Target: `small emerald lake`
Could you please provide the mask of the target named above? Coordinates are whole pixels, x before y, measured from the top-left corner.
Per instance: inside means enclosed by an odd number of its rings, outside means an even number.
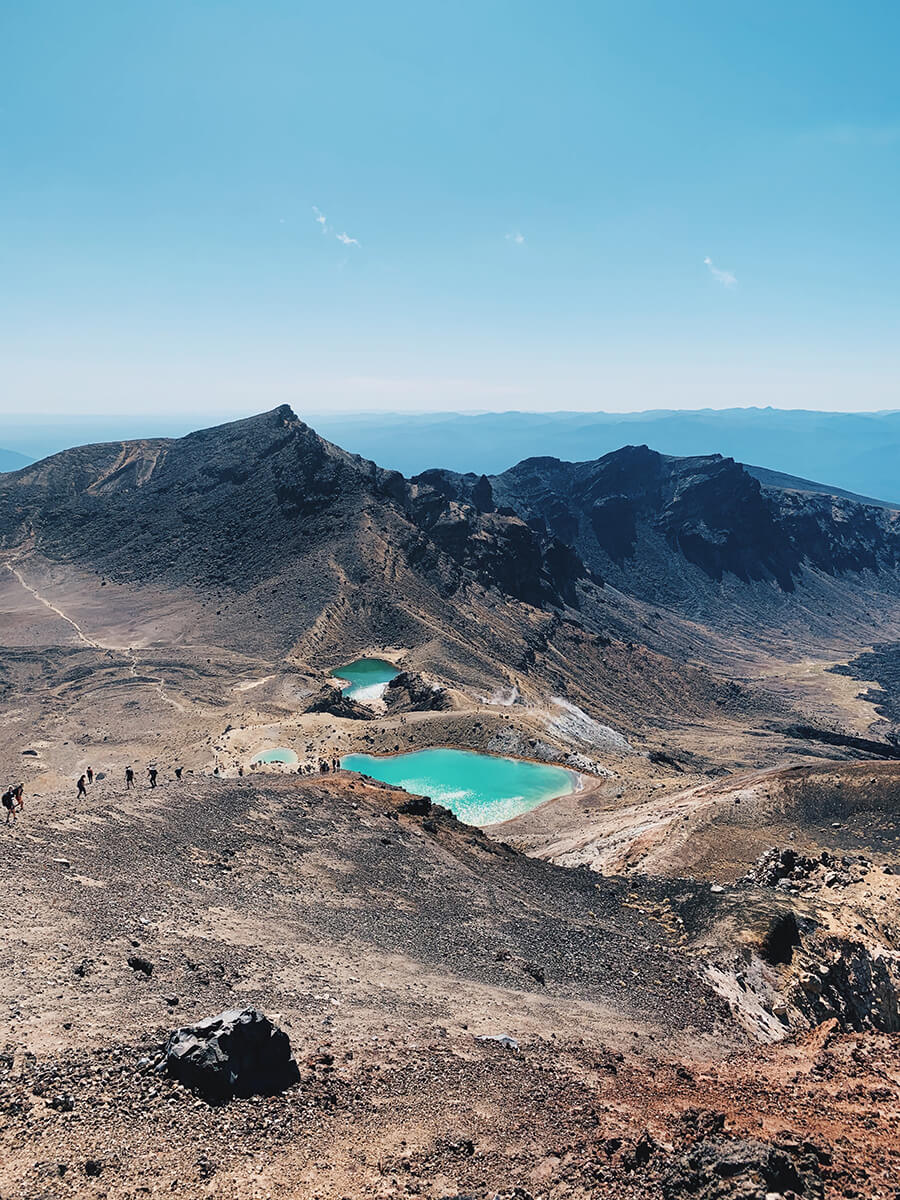
[[[288,748],[276,748],[258,753],[252,760],[252,764],[269,764],[273,763],[292,764],[298,764],[298,756],[294,751]]]
[[[558,766],[446,748],[434,748],[386,757],[352,753],[341,758],[342,768],[371,776],[379,781],[399,786],[410,792],[429,796],[433,801],[450,809],[461,820],[478,826],[499,822],[528,811],[546,801],[575,791],[577,776],[574,772]]]
[[[386,660],[375,658],[361,658],[330,672],[333,679],[346,685],[341,688],[342,692],[350,698],[364,703],[380,699],[388,682],[400,673],[395,666]]]

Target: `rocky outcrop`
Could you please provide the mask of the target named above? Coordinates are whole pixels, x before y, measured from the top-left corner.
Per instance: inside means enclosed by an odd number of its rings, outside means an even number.
[[[754,865],[739,882],[751,886],[775,887],[791,893],[825,887],[840,887],[864,878],[872,867],[872,862],[864,856],[840,855],[824,850],[816,858],[798,853],[793,847],[778,848],[772,847],[763,853]]]
[[[780,486],[765,486],[743,466],[719,455],[681,459],[659,454],[644,446],[629,446],[591,462],[569,463],[550,458],[531,458],[490,480],[492,500],[518,513],[527,523],[572,545],[593,572],[603,577],[616,567],[640,570],[643,563],[675,579],[679,558],[715,581],[731,574],[741,581],[770,580],[784,591],[792,591],[802,568],[807,565],[832,576],[841,572],[894,571],[900,564],[900,512],[850,497],[804,490],[785,476]],[[664,547],[675,558],[666,566]]]
[[[446,690],[428,682],[419,674],[412,672],[400,672],[387,685],[383,698],[389,710],[393,712],[420,711],[445,711],[452,708],[452,702]]]
[[[178,1029],[170,1037],[165,1049],[164,1068],[169,1075],[210,1101],[223,1103],[234,1096],[271,1095],[284,1091],[299,1080],[299,1070],[292,1056],[289,1037],[263,1014],[253,1009],[226,1011],[191,1026]]]
[[[433,545],[471,573],[486,587],[494,587],[535,605],[577,603],[576,584],[589,577],[589,573],[575,550],[557,537],[533,527],[510,509],[495,508],[490,483],[484,477],[462,476],[443,471],[429,471],[410,480],[410,506],[414,519]]]
[[[338,717],[353,719],[367,720],[372,718],[374,714],[372,709],[366,705],[358,703],[342,692],[340,688],[325,683],[307,705],[305,711],[309,713],[325,713]]]
[[[842,747],[889,759],[900,759],[900,745],[893,742],[884,742],[797,723],[792,723],[781,728],[785,735],[796,739],[817,741],[830,745]]]
[[[822,1167],[831,1158],[811,1143],[774,1144],[758,1140],[720,1136],[701,1140],[686,1150],[662,1178],[662,1194],[665,1200],[681,1200],[688,1196],[701,1200],[722,1200],[739,1196],[747,1200],[765,1200],[769,1197],[789,1195],[819,1200],[825,1195]]]
[[[900,1032],[900,954],[844,939],[830,939],[816,958],[798,961],[798,976],[787,997],[792,1006],[812,1025],[832,1019],[844,1030],[874,1030],[891,1033]]]

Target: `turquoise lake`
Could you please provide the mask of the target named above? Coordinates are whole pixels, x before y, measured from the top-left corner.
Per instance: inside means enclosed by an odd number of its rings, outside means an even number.
[[[368,775],[380,781],[399,786],[410,792],[429,796],[433,801],[450,809],[460,819],[472,825],[484,825],[502,821],[530,810],[543,802],[573,792],[578,778],[575,773],[560,767],[454,749],[435,748],[403,754],[383,757],[364,754],[350,754],[340,759],[343,768]]]
[[[293,750],[286,748],[276,748],[259,753],[252,760],[253,763],[275,763],[294,764],[298,763],[298,756]]]
[[[347,682],[341,691],[352,699],[364,702],[379,699],[383,693],[386,684],[399,673],[398,669],[392,664],[384,660],[375,658],[361,658],[331,672],[333,678]]]

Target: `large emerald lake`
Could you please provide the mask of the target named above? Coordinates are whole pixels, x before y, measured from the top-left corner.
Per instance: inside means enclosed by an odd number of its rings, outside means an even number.
[[[435,748],[390,756],[351,754],[340,759],[342,767],[403,788],[409,792],[429,796],[433,801],[450,809],[460,819],[472,825],[485,825],[505,820],[530,810],[547,800],[573,792],[578,776],[572,771],[556,766],[447,748]]]

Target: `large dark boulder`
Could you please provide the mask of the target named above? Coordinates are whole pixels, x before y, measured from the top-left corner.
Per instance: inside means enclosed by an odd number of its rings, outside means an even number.
[[[164,1064],[168,1074],[211,1101],[222,1102],[235,1096],[270,1095],[283,1091],[299,1080],[299,1070],[293,1058],[289,1038],[263,1014],[253,1009],[229,1010],[172,1033],[166,1045]]]

